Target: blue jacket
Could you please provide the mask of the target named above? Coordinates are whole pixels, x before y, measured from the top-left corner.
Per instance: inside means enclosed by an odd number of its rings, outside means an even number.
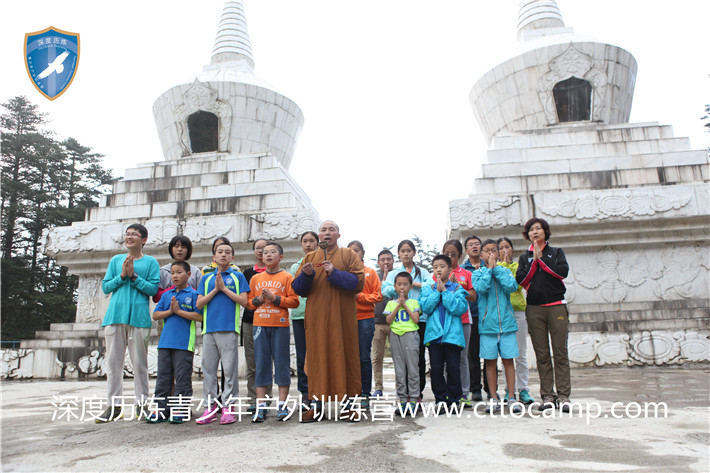
[[[446,282],[446,291],[440,292],[436,289],[436,284],[422,286],[419,302],[423,312],[428,314],[424,338],[424,346],[433,343],[448,343],[462,347],[466,346],[461,319],[461,315],[466,312],[467,304],[466,298],[469,293],[456,283]],[[444,321],[442,326],[440,311],[444,311]]]
[[[472,274],[472,284],[478,296],[479,322],[479,333],[492,334],[498,334],[508,332],[516,332],[518,328],[509,296],[517,290],[518,284],[510,271],[504,267],[498,266],[490,269],[482,265],[480,269]]]

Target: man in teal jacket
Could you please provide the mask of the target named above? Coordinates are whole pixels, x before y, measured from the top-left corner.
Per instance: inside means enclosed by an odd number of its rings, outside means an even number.
[[[106,347],[104,368],[107,376],[108,386],[108,406],[105,412],[95,419],[98,424],[122,418],[125,402],[122,391],[125,354],[127,347],[133,368],[135,391],[135,401],[138,405],[136,413],[139,417],[149,396],[147,354],[152,321],[149,306],[149,299],[158,291],[159,275],[159,265],[156,259],[143,253],[143,247],[147,241],[148,230],[142,224],[133,224],[128,227],[124,236],[124,244],[128,250],[128,254],[115,255],[111,260],[102,283],[102,291],[111,297],[103,322]]]

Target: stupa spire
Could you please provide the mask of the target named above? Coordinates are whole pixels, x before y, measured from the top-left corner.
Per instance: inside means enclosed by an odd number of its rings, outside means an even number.
[[[215,64],[227,62],[245,62],[249,65],[250,69],[254,69],[254,61],[247,26],[243,3],[242,1],[226,1],[223,10],[219,24],[212,56],[211,63]]]
[[[518,39],[522,39],[525,31],[557,28],[564,28],[565,26],[560,10],[555,0],[521,0],[519,5],[518,26]]]

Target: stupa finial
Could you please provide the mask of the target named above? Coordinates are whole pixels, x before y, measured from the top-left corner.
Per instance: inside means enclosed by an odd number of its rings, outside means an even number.
[[[243,3],[242,1],[226,1],[222,13],[217,33],[211,61],[212,64],[228,62],[245,62],[250,66],[250,70],[254,68],[254,61],[247,26]]]
[[[564,28],[565,26],[560,10],[555,0],[521,0],[519,5],[518,26],[518,39],[522,40],[525,32],[535,30],[539,30],[555,28]]]

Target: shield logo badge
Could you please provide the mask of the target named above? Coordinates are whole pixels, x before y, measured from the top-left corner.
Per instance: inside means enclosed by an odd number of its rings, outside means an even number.
[[[49,100],[54,100],[63,94],[71,84],[76,74],[78,66],[80,49],[79,34],[68,32],[51,26],[43,30],[25,34],[24,48],[26,69],[31,80],[37,90]]]

